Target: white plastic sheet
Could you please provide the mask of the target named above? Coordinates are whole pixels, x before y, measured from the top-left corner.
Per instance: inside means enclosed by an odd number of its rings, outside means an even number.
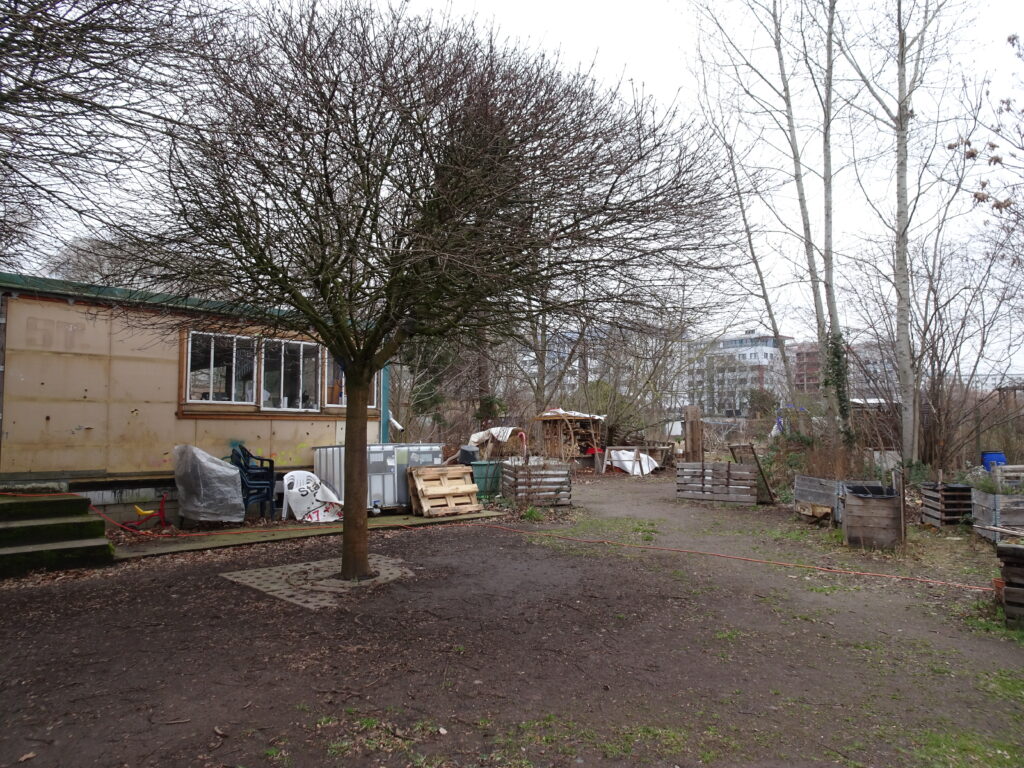
[[[608,460],[613,466],[633,475],[647,475],[660,466],[650,455],[640,452],[638,458],[635,450],[614,450],[609,452]]]
[[[286,519],[289,514],[293,514],[298,521],[316,523],[334,522],[342,519],[342,508],[341,501],[331,487],[322,481],[313,473],[306,471],[294,471],[286,474],[284,478],[284,508],[281,519]]]

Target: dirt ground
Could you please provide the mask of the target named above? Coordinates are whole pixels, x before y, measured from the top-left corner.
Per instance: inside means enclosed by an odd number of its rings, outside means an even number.
[[[134,561],[106,569],[1,583],[0,765],[7,766],[446,766],[732,766],[757,767],[868,766],[1020,768],[1024,763],[1024,634],[1005,632],[986,616],[989,593],[867,576],[834,574],[663,550],[624,549],[468,524],[372,534],[371,551],[402,560],[414,577],[350,593],[337,608],[313,611],[226,580],[222,572],[338,556],[339,540],[325,537]],[[674,501],[671,479],[612,477],[577,482],[573,519],[502,523],[529,531],[866,571],[905,574],[985,586],[997,570],[991,547],[963,534],[915,534],[903,557],[845,550],[831,531],[809,528],[783,509],[708,507]]]

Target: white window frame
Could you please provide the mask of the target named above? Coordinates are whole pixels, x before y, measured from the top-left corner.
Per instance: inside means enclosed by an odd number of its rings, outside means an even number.
[[[214,403],[229,405],[253,405],[257,402],[256,398],[258,383],[256,376],[257,363],[261,358],[260,348],[256,337],[241,335],[205,332],[201,331],[189,331],[185,376],[186,374],[186,403],[192,403],[209,404]],[[253,342],[253,391],[252,398],[248,400],[212,400],[214,349],[213,341],[218,338],[232,338],[232,372],[231,391],[234,396],[234,374],[237,358],[237,343],[240,338]],[[209,393],[212,399],[192,399],[192,366],[193,338],[198,335],[211,338],[209,373]]]
[[[261,340],[259,353],[260,363],[259,395],[258,402],[261,411],[280,412],[292,413],[296,412],[317,413],[321,412],[324,397],[323,380],[323,373],[324,366],[322,345],[312,342],[290,339],[271,338]],[[302,407],[276,407],[265,405],[263,401],[263,393],[266,389],[266,380],[265,373],[267,356],[265,347],[269,343],[282,343],[281,352],[283,356],[284,344],[296,344],[316,348],[316,358],[319,372],[316,378],[318,382],[318,391],[315,406],[306,408]],[[300,364],[300,393],[302,389],[301,368]],[[284,381],[282,376],[281,386],[283,387]],[[283,358],[281,362],[283,372]],[[279,392],[279,397],[284,397]]]
[[[326,394],[329,388],[329,376],[331,375],[334,364],[330,352],[325,350],[323,369],[324,370],[322,392],[324,392],[324,400],[325,408],[331,408],[338,409],[347,408],[347,389],[343,386],[341,403],[332,403],[326,401]],[[381,371],[377,371],[374,375],[373,383],[371,387],[372,396],[367,407],[368,410],[377,409],[380,395],[381,383]]]

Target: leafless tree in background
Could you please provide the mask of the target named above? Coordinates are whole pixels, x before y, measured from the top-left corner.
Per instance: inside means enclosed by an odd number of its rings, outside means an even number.
[[[901,400],[901,450],[904,463],[919,460],[919,404],[911,322],[913,297],[911,284],[910,249],[914,227],[929,217],[928,187],[936,182],[929,168],[932,154],[943,145],[934,128],[943,120],[936,107],[943,102],[940,96],[924,94],[933,83],[941,89],[949,85],[942,65],[948,55],[949,31],[959,4],[953,0],[892,0],[873,13],[851,13],[842,17],[839,34],[842,55],[856,76],[860,89],[856,97],[849,97],[865,116],[866,126],[887,143],[887,151],[874,157],[888,170],[894,189],[891,197],[876,194],[877,182],[868,185],[865,195],[892,237],[892,262],[895,305],[896,361]]]
[[[670,284],[716,265],[714,248],[726,227],[731,195],[718,154],[692,130],[635,94],[601,88],[584,72],[568,72],[549,56],[509,47],[490,32],[444,18],[418,18],[348,2],[327,8],[304,2],[284,10],[259,10],[208,31],[218,55],[200,56],[201,84],[178,92],[185,109],[171,135],[165,190],[149,190],[165,211],[145,209],[130,267],[145,271],[147,288],[223,300],[225,308],[245,307],[248,322],[316,336],[344,368],[348,393],[343,574],[354,579],[369,573],[366,519],[366,409],[372,376],[412,339],[502,333],[529,318],[557,312],[592,314],[635,301],[660,283]]]
[[[109,192],[109,182],[138,156],[140,131],[165,115],[163,103],[169,72],[182,66],[182,31],[202,10],[188,0],[5,0],[0,11],[0,267],[13,267],[24,257],[27,242],[57,217],[90,216],[98,198]]]
[[[753,22],[754,35],[746,35],[726,23],[718,5],[698,2],[698,7],[716,42],[702,52],[701,63],[705,81],[713,81],[715,85],[707,99],[727,98],[731,111],[746,128],[749,143],[758,148],[756,153],[734,148],[733,158],[760,158],[736,173],[736,177],[760,174],[763,167],[777,161],[776,175],[787,165],[785,186],[793,185],[798,216],[791,217],[784,202],[774,199],[769,186],[761,184],[763,202],[782,230],[799,241],[811,293],[821,369],[825,372],[825,392],[830,414],[839,434],[849,441],[852,437],[849,420],[845,349],[836,293],[833,223],[833,126],[838,100],[834,89],[836,0],[804,0],[788,3],[777,0],[742,0],[738,11]],[[815,181],[821,184],[821,231],[815,236],[813,203]],[[752,238],[748,236],[746,248],[763,285],[760,262]],[[767,309],[773,335],[780,335],[772,307]],[[746,231],[753,231],[748,206],[743,206]],[[761,300],[767,300],[767,291],[762,287]],[[710,108],[717,112],[723,107],[713,103]],[[810,149],[818,142],[820,151]]]

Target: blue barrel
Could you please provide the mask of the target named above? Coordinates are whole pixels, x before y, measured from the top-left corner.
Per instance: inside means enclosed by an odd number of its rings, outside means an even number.
[[[1005,465],[1008,463],[1004,452],[1000,451],[981,452],[981,459],[985,469],[991,472],[992,467],[996,465]]]

